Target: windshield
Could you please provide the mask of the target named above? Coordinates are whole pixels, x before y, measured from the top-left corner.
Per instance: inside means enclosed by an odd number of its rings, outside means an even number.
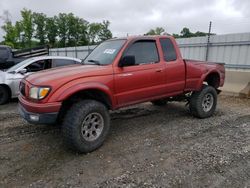
[[[110,40],[112,41],[107,41],[102,43],[96,47],[84,61],[83,64],[89,64],[106,65],[111,64],[118,53],[122,47],[126,40]]]
[[[22,66],[29,62],[33,60],[33,58],[28,58],[30,59],[27,59],[15,65],[8,69],[7,70],[6,72],[11,72],[15,71]]]

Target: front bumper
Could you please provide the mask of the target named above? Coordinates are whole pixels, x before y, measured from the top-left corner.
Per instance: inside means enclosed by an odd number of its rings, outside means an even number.
[[[56,123],[58,114],[60,110],[61,106],[61,102],[49,103],[36,103],[29,101],[25,100],[22,96],[19,96],[19,112],[22,117],[27,121],[33,124],[52,124]]]
[[[35,124],[55,124],[57,120],[58,113],[57,112],[51,113],[41,113],[43,114],[29,112],[24,109],[21,105],[20,103],[19,105],[19,109],[18,107],[19,113],[24,119],[30,123]]]

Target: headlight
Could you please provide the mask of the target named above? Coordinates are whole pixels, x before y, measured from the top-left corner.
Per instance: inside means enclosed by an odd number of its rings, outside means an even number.
[[[48,94],[50,90],[50,88],[48,87],[31,87],[29,93],[29,97],[33,99],[41,99],[45,98]]]

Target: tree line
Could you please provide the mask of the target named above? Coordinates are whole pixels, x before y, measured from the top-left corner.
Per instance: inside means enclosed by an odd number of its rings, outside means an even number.
[[[12,47],[17,49],[22,48],[28,48],[40,45],[44,45],[47,44],[51,47],[63,47],[80,46],[97,44],[105,40],[112,38],[112,33],[109,28],[110,24],[109,20],[105,20],[100,23],[91,23],[82,18],[77,17],[72,13],[60,13],[56,16],[50,17],[43,13],[32,12],[32,11],[24,8],[21,12],[21,20],[12,23],[10,13],[6,10],[1,17],[4,21],[2,28],[6,34],[3,36],[4,40],[2,44],[8,45]],[[187,38],[192,37],[207,36],[208,33],[199,31],[195,32],[191,32],[189,28],[184,27],[179,34],[173,33],[172,36],[176,38]],[[164,35],[168,34],[163,27],[156,27],[155,29],[151,29],[143,35]],[[215,35],[212,32],[211,35]]]
[[[59,13],[57,16],[49,17],[43,13],[32,12],[32,11],[24,8],[21,12],[21,20],[17,21],[13,24],[10,18],[12,16],[6,10],[1,18],[4,20],[4,24],[2,28],[5,32],[3,44],[8,45],[14,48],[26,48],[33,47],[39,45],[43,45],[47,44],[51,47],[63,47],[76,46],[89,45],[96,44],[105,40],[112,38],[112,34],[109,28],[110,23],[107,19],[100,23],[91,23],[83,19],[76,16],[72,13]]]
[[[183,38],[198,37],[207,36],[208,34],[209,33],[199,31],[192,33],[194,32],[191,32],[189,28],[185,27],[181,30],[180,34],[173,33],[172,36],[175,38]],[[155,29],[151,29],[145,34],[143,35],[162,35],[167,34],[169,33],[165,32],[165,29],[161,27],[156,27]],[[210,33],[210,35],[215,35],[215,33]]]

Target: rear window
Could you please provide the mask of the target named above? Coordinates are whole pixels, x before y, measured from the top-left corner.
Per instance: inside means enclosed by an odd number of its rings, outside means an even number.
[[[163,38],[165,39],[160,39],[160,43],[163,51],[164,56],[164,60],[168,62],[170,61],[174,61],[178,58],[177,57],[176,51],[172,42],[169,38]]]

